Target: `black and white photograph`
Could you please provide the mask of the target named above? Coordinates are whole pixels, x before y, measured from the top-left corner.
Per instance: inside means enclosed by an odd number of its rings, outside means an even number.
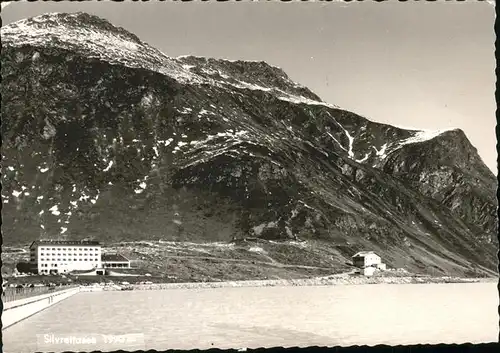
[[[2,351],[7,353],[116,351],[267,348],[486,343],[498,342],[499,332],[497,178],[494,1],[392,1],[305,1],[140,1],[18,1],[1,3],[1,81]]]

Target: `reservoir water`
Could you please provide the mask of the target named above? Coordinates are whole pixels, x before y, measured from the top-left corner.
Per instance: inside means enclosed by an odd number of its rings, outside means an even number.
[[[499,319],[497,314],[498,298],[496,283],[469,283],[465,284],[350,285],[307,287],[259,287],[141,291],[112,291],[79,293],[3,331],[4,352],[13,353],[40,351],[51,351],[165,349],[268,347],[355,345],[438,343],[471,343],[494,342],[498,340]],[[49,337],[68,337],[73,336],[95,337],[102,335],[113,335],[119,339],[89,341],[84,345],[77,341],[55,341]]]

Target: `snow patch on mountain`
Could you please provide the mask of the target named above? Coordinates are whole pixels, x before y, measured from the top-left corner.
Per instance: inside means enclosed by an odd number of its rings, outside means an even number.
[[[106,172],[110,170],[110,169],[113,165],[113,161],[111,160],[105,169],[103,169],[103,172]]]
[[[257,246],[253,246],[248,249],[249,252],[259,253],[257,254],[267,254],[267,252],[261,247]]]
[[[398,150],[402,148],[406,145],[419,143],[426,142],[435,138],[449,131],[453,131],[455,129],[448,129],[446,130],[407,130],[414,134],[408,138],[391,142],[385,142],[379,149],[375,146],[371,146],[379,160],[385,160],[389,155]],[[360,163],[367,161],[369,156],[367,153],[364,158],[356,161]]]
[[[445,133],[446,132],[454,130],[452,129],[447,129],[445,130],[421,130],[415,133],[415,135],[407,139],[403,140],[399,142],[400,145],[404,145],[408,144],[425,142]]]
[[[342,145],[330,132],[326,132],[330,137],[333,140],[337,143],[339,147],[345,151],[347,151],[347,149],[343,146]]]
[[[380,149],[381,150],[377,150],[376,146],[372,148],[376,151],[376,155],[382,159],[385,159],[387,156],[386,152],[389,145],[389,143],[385,143]]]
[[[58,205],[55,205],[48,210],[51,211],[52,214],[57,216],[60,215],[60,212],[58,208]]]
[[[344,129],[344,131],[349,140],[349,147],[348,154],[350,158],[354,158],[353,146],[354,138],[350,135],[348,131]]]
[[[356,162],[361,163],[362,163],[368,160],[368,159],[370,155],[370,153],[366,153],[364,157],[361,159],[356,160]]]
[[[316,105],[335,109],[339,109],[339,106],[332,104],[320,101],[316,101],[302,96],[295,96],[290,94],[287,94],[283,95],[279,95],[276,97],[280,100],[289,102],[297,104]]]

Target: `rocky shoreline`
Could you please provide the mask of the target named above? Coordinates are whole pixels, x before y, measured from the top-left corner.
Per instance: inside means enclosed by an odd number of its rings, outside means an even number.
[[[407,276],[401,277],[366,277],[358,276],[343,275],[339,276],[334,276],[318,278],[287,280],[259,280],[239,281],[178,283],[131,284],[132,290],[152,290],[175,289],[191,289],[214,288],[237,287],[265,287],[288,286],[317,286],[340,285],[386,284],[433,284],[456,283],[469,283],[490,282],[499,281],[495,278],[470,278],[448,277]]]

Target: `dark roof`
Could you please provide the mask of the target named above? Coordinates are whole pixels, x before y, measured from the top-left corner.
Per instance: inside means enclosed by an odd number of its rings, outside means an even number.
[[[67,240],[69,241],[63,240],[38,240],[33,242],[30,246],[30,248],[35,244],[40,246],[47,245],[99,245],[101,244],[97,241],[79,240]]]
[[[353,258],[356,257],[364,257],[368,255],[374,255],[379,256],[372,251],[361,251],[352,256]]]
[[[103,254],[101,257],[101,261],[104,262],[129,262],[129,260],[127,258],[120,254]]]

